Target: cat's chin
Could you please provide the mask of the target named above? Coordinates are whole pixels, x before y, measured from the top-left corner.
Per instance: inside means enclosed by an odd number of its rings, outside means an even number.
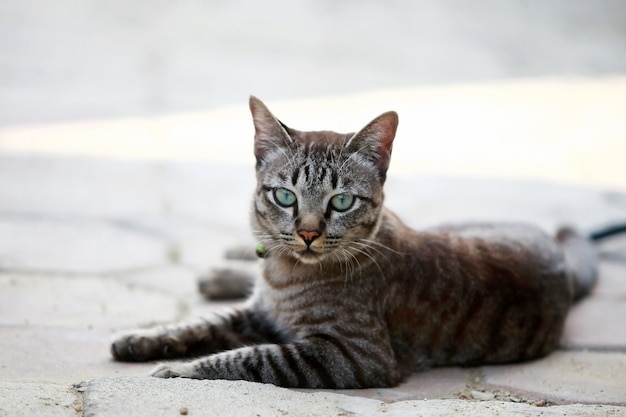
[[[295,259],[304,264],[316,264],[320,262],[323,257],[323,254],[317,252],[309,251],[305,251],[301,252],[294,252]]]

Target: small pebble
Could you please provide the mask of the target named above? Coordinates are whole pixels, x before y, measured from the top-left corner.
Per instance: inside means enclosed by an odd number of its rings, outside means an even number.
[[[482,401],[489,401],[494,399],[495,395],[492,393],[488,392],[484,392],[476,390],[472,390],[471,395],[474,399]]]

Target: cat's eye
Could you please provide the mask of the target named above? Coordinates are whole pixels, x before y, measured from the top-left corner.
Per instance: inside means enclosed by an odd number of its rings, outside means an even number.
[[[346,211],[351,208],[355,200],[353,195],[346,193],[341,193],[331,198],[330,203],[331,206],[335,211],[342,212]]]
[[[295,193],[287,189],[283,188],[276,188],[273,193],[275,201],[277,202],[277,204],[283,207],[291,207],[296,203],[297,199]]]

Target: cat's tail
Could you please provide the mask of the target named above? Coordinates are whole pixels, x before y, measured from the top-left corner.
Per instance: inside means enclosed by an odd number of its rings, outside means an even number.
[[[595,243],[618,234],[626,233],[626,223],[607,226],[585,235],[570,227],[563,227],[557,232],[556,239],[560,245],[565,256],[566,269],[572,288],[573,300],[577,301],[589,294],[597,282],[598,276],[598,257]]]
[[[609,225],[591,232],[589,235],[589,239],[593,241],[599,241],[611,237],[615,235],[626,233],[626,223],[619,224],[615,224]]]

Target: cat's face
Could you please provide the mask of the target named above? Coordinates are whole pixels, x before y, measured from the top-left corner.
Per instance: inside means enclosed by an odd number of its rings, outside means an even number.
[[[255,155],[257,159],[257,187],[253,205],[252,222],[257,237],[264,246],[269,256],[289,256],[308,264],[324,261],[345,262],[346,258],[355,258],[364,253],[371,244],[368,240],[377,232],[383,200],[383,185],[391,151],[391,146],[397,124],[397,114],[388,112],[376,119],[357,134],[340,134],[332,132],[301,132],[288,128],[280,123],[258,99],[251,98],[250,104],[256,128],[255,145]]]

